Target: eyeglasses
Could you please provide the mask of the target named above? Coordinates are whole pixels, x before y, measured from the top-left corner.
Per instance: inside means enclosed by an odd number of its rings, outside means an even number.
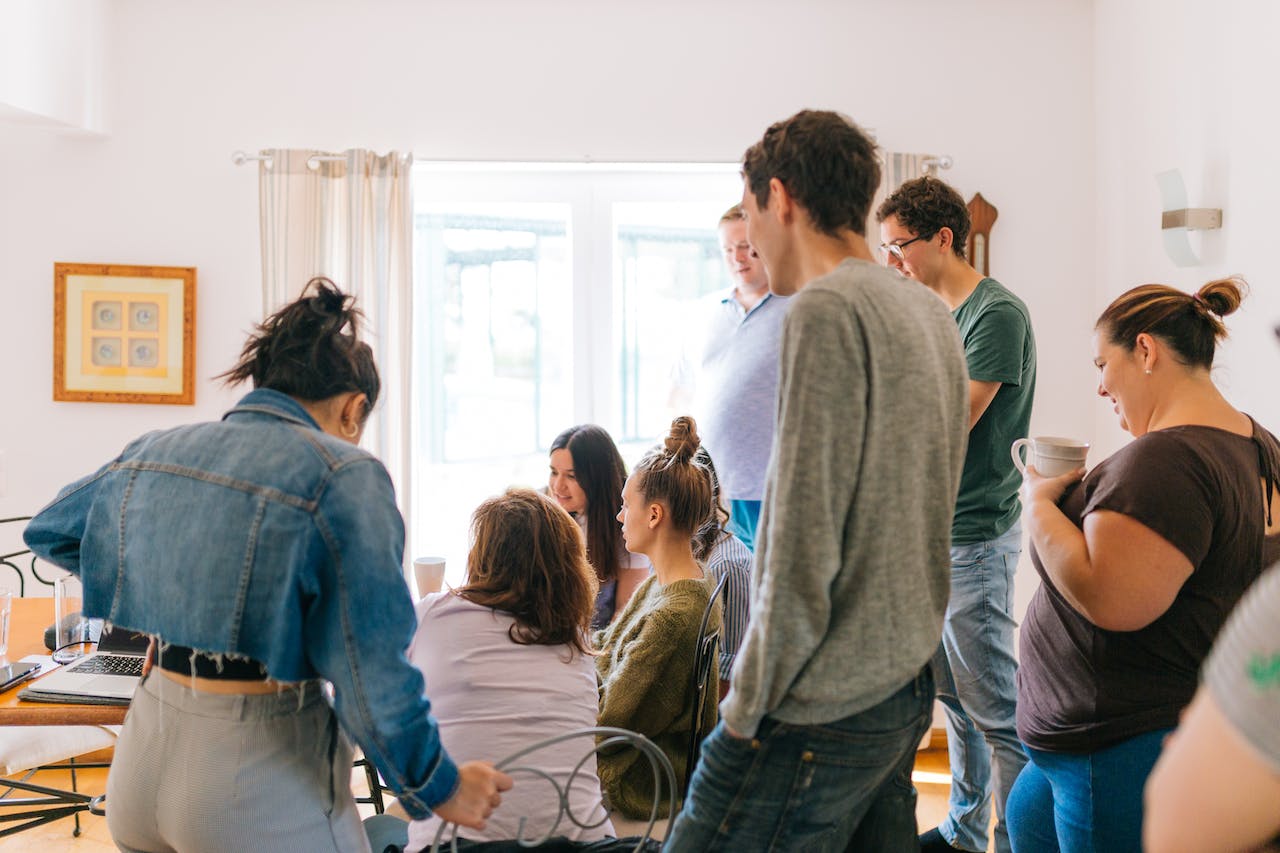
[[[920,235],[901,243],[881,243],[879,247],[881,253],[887,257],[891,255],[900,262],[905,262],[903,249],[908,246],[917,241],[931,239],[933,235]]]

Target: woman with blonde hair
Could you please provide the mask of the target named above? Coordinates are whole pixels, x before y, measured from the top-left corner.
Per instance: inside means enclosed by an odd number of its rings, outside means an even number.
[[[692,688],[692,670],[700,623],[710,601],[710,587],[693,552],[693,536],[707,521],[712,509],[711,481],[705,468],[693,459],[700,443],[692,417],[675,418],[662,448],[651,451],[637,465],[622,490],[622,507],[617,516],[628,550],[649,557],[655,573],[637,588],[629,603],[607,630],[595,634],[599,653],[596,666],[600,682],[600,725],[621,727],[643,734],[659,746],[671,761],[678,779],[685,777],[686,753],[698,700]],[[629,818],[647,817],[654,800],[654,773],[634,749],[622,749],[600,755],[600,777],[611,805]],[[713,728],[717,713],[714,701],[705,706],[703,730]],[[720,616],[717,606],[707,630],[719,628]],[[671,806],[665,798],[658,806],[661,815]]]
[[[434,713],[442,736],[454,756],[483,755],[501,759],[533,743],[597,724],[597,688],[588,632],[597,586],[595,574],[587,562],[579,529],[572,519],[550,499],[529,489],[513,488],[482,503],[474,512],[465,583],[459,588],[429,595],[418,605],[419,626],[408,655],[432,687]],[[567,792],[569,811],[579,822],[599,825],[589,829],[562,818],[553,833],[578,841],[596,841],[614,834],[602,813],[600,785],[592,758],[574,772],[588,745],[577,739],[537,752],[529,760]],[[514,788],[482,830],[461,828],[459,836],[476,841],[535,839],[547,833],[560,815],[556,793],[547,781],[529,778]],[[439,828],[439,818],[413,821],[408,830],[408,851],[429,849]]]
[[[1197,689],[1197,674],[1224,619],[1265,566],[1280,556],[1280,518],[1272,514],[1273,495],[1280,484],[1280,442],[1225,399],[1210,377],[1216,342],[1227,334],[1221,318],[1237,310],[1246,285],[1237,278],[1208,282],[1193,295],[1162,285],[1140,286],[1121,295],[1102,314],[1095,327],[1094,362],[1099,372],[1098,394],[1112,403],[1122,426],[1136,439],[1091,470],[1046,479],[1029,466],[1024,483],[1024,521],[1030,535],[1032,561],[1042,580],[1022,625],[1017,724],[1029,758],[1008,799],[1009,833],[1017,853],[1141,849],[1142,790],[1165,738]]]

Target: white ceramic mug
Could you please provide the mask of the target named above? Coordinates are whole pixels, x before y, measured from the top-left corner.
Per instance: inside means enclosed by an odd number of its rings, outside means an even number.
[[[415,557],[414,564],[414,573],[418,599],[420,599],[431,593],[439,592],[443,585],[445,570],[445,557]]]
[[[1088,442],[1076,439],[1050,436],[1031,438],[1020,438],[1011,445],[1011,454],[1014,464],[1025,475],[1026,467],[1020,451],[1024,447],[1028,447],[1030,462],[1041,476],[1052,477],[1063,475],[1083,466],[1090,446]]]

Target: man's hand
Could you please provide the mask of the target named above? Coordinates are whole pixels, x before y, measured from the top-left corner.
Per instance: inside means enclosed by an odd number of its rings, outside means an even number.
[[[432,811],[443,820],[477,830],[484,830],[486,820],[501,801],[501,792],[509,790],[513,785],[511,777],[497,770],[488,762],[473,761],[462,764],[459,768],[459,785],[453,796]]]

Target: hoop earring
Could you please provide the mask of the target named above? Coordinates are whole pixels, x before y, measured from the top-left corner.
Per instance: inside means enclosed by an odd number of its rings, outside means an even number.
[[[359,432],[359,426],[352,424],[349,433],[347,429],[348,424],[344,422],[341,428],[341,433],[343,437],[350,439],[355,438]]]

